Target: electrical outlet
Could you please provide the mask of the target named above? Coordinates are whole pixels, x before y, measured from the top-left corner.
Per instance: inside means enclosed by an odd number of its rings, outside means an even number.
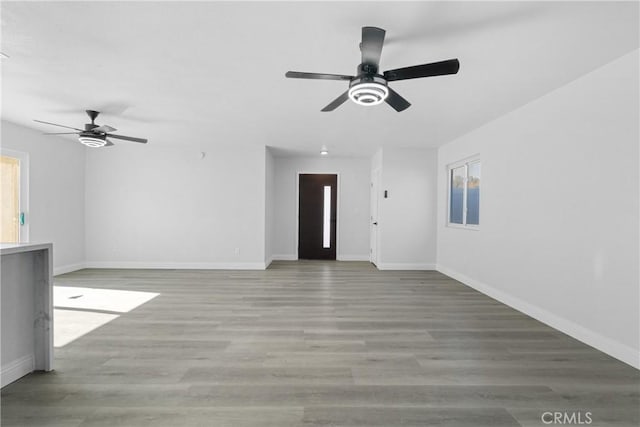
[[[235,248],[234,252],[236,256],[240,255],[240,248]]]

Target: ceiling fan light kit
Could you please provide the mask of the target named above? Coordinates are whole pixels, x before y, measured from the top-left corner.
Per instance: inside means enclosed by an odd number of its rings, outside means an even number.
[[[372,27],[362,27],[362,40],[360,47],[362,57],[356,76],[333,74],[289,71],[284,75],[289,78],[349,81],[349,89],[321,110],[324,112],[333,111],[349,99],[359,105],[368,106],[378,105],[385,102],[398,112],[405,111],[411,104],[387,85],[391,81],[403,80],[452,74],[456,74],[459,69],[459,59],[452,59],[444,61],[400,68],[386,71],[382,74],[378,73],[380,58],[386,32],[382,28]]]
[[[365,77],[359,78],[355,78],[350,84],[348,95],[351,100],[357,104],[367,106],[378,105],[385,101],[389,93],[389,91],[386,82],[383,78],[376,76],[369,78]]]
[[[86,146],[93,148],[97,148],[102,147],[106,145],[106,136],[94,135],[89,136],[81,134],[78,138],[80,142]]]

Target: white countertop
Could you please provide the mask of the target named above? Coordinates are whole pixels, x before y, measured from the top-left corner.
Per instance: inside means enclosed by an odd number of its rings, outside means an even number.
[[[5,255],[32,251],[43,250],[52,250],[52,243],[46,243],[40,242],[38,243],[0,243],[0,254]]]

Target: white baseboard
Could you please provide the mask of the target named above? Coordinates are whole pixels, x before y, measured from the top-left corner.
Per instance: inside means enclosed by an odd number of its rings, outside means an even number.
[[[429,263],[378,263],[376,267],[380,270],[435,270],[437,265]]]
[[[217,263],[199,262],[116,262],[109,261],[105,262],[97,261],[90,261],[85,263],[85,268],[102,268],[125,269],[195,269],[228,270],[265,270],[267,265],[263,262],[222,262]]]
[[[369,261],[369,256],[365,254],[366,255],[352,255],[348,254],[344,255],[340,254],[337,254],[336,261]],[[272,260],[285,261],[297,261],[298,259],[297,255],[293,254],[276,254],[278,255],[273,255]]]
[[[72,264],[56,267],[54,267],[54,273],[53,271],[54,276],[55,276],[79,270],[85,268],[85,263],[75,263],[77,264]]]
[[[35,367],[35,362],[34,355],[30,354],[17,359],[8,363],[0,368],[0,387],[4,387],[9,384],[34,371]]]
[[[280,261],[294,261],[298,260],[298,259],[297,255],[293,254],[277,254],[272,256],[272,258],[275,262],[276,260]]]
[[[337,255],[337,260],[340,261],[369,261],[369,256],[368,254],[360,255],[340,254]]]
[[[474,289],[499,301],[537,320],[607,354],[640,370],[640,352],[634,348],[613,340],[573,322],[504,292],[484,283],[478,281],[445,266],[438,264],[436,269],[442,273],[453,278]]]

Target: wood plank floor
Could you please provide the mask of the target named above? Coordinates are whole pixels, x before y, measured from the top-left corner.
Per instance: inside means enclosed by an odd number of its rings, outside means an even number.
[[[275,262],[267,271],[84,270],[56,277],[56,285],[155,292],[161,295],[57,350],[55,373],[30,375],[2,389],[2,426],[161,426],[493,426],[543,426],[542,413],[557,411],[585,419],[587,411],[594,426],[640,426],[640,372],[551,328],[434,271],[381,272],[364,262]]]

